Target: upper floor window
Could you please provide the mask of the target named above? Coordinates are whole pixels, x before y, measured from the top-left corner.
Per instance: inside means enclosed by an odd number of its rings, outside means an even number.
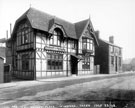
[[[62,33],[59,29],[55,29],[53,32],[53,34],[50,39],[50,44],[53,45],[60,46],[61,44],[61,39]]]
[[[28,36],[27,31],[23,31],[22,34],[22,44],[24,44],[28,43]]]
[[[119,49],[119,55],[121,55],[121,49]]]
[[[75,49],[76,47],[76,42],[74,40],[70,40],[69,42],[70,46],[71,49]]]
[[[28,39],[30,35],[30,30],[29,26],[25,23],[23,24],[22,24],[18,27],[17,34],[18,40],[17,41],[17,45],[25,44],[29,42],[29,39]]]
[[[113,53],[114,51],[114,47],[112,46],[110,46],[110,52]]]
[[[82,38],[82,49],[91,50],[93,50],[93,40],[88,38]]]

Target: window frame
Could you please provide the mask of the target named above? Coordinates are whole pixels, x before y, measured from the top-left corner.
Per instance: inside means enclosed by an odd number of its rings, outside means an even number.
[[[114,56],[111,56],[111,65],[114,65]]]
[[[60,30],[55,30],[54,28],[53,34],[50,38],[49,43],[51,44],[49,45],[57,46],[61,46],[61,40],[62,34]],[[55,41],[55,39],[56,39],[56,40]],[[55,44],[55,42],[56,42],[56,43]]]
[[[84,59],[82,61],[82,69],[85,70],[90,70],[91,69],[90,66],[90,57],[84,57]]]
[[[47,59],[48,57],[47,62],[47,70],[55,70],[59,71],[63,70],[63,54],[59,54],[47,53]],[[56,66],[56,64],[57,64],[57,65]]]
[[[94,50],[93,46],[94,47],[93,39],[88,38],[84,37],[82,37],[82,49],[92,51]],[[84,45],[85,45],[85,46],[84,47]]]
[[[22,60],[22,70],[24,71],[28,71],[29,69],[29,54],[22,54],[21,58]]]
[[[20,26],[18,28],[17,33],[18,41],[21,41],[17,43],[19,44],[17,44],[18,46],[21,45],[28,44],[30,41],[29,37],[30,35],[30,31],[29,30],[30,28],[27,23],[23,23],[25,24],[20,24]]]

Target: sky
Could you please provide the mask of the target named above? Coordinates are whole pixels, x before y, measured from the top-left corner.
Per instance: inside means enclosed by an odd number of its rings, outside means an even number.
[[[10,31],[10,22],[12,25],[12,29],[13,29],[15,21],[26,11],[31,7],[32,7],[45,12],[63,19],[73,23],[86,19],[90,17],[95,30],[99,30],[100,32],[100,38],[108,41],[109,40],[109,36],[114,36],[114,43],[119,46],[122,47],[123,55],[123,59],[131,58],[135,57],[135,0],[0,0],[0,38],[6,38],[6,30]]]

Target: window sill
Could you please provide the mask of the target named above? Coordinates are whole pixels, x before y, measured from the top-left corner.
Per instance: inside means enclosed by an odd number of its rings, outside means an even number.
[[[53,70],[48,69],[47,71],[51,71],[49,72],[55,71],[53,72],[58,71],[56,72],[60,71],[58,72],[63,71],[63,69],[59,70],[57,70],[51,69]]]

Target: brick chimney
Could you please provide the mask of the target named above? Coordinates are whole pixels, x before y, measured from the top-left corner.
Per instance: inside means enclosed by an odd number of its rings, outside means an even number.
[[[96,32],[95,30],[95,34],[98,40],[100,38],[99,33],[101,33],[97,30]]]
[[[114,36],[110,36],[109,38],[109,42],[113,44],[114,44]]]

